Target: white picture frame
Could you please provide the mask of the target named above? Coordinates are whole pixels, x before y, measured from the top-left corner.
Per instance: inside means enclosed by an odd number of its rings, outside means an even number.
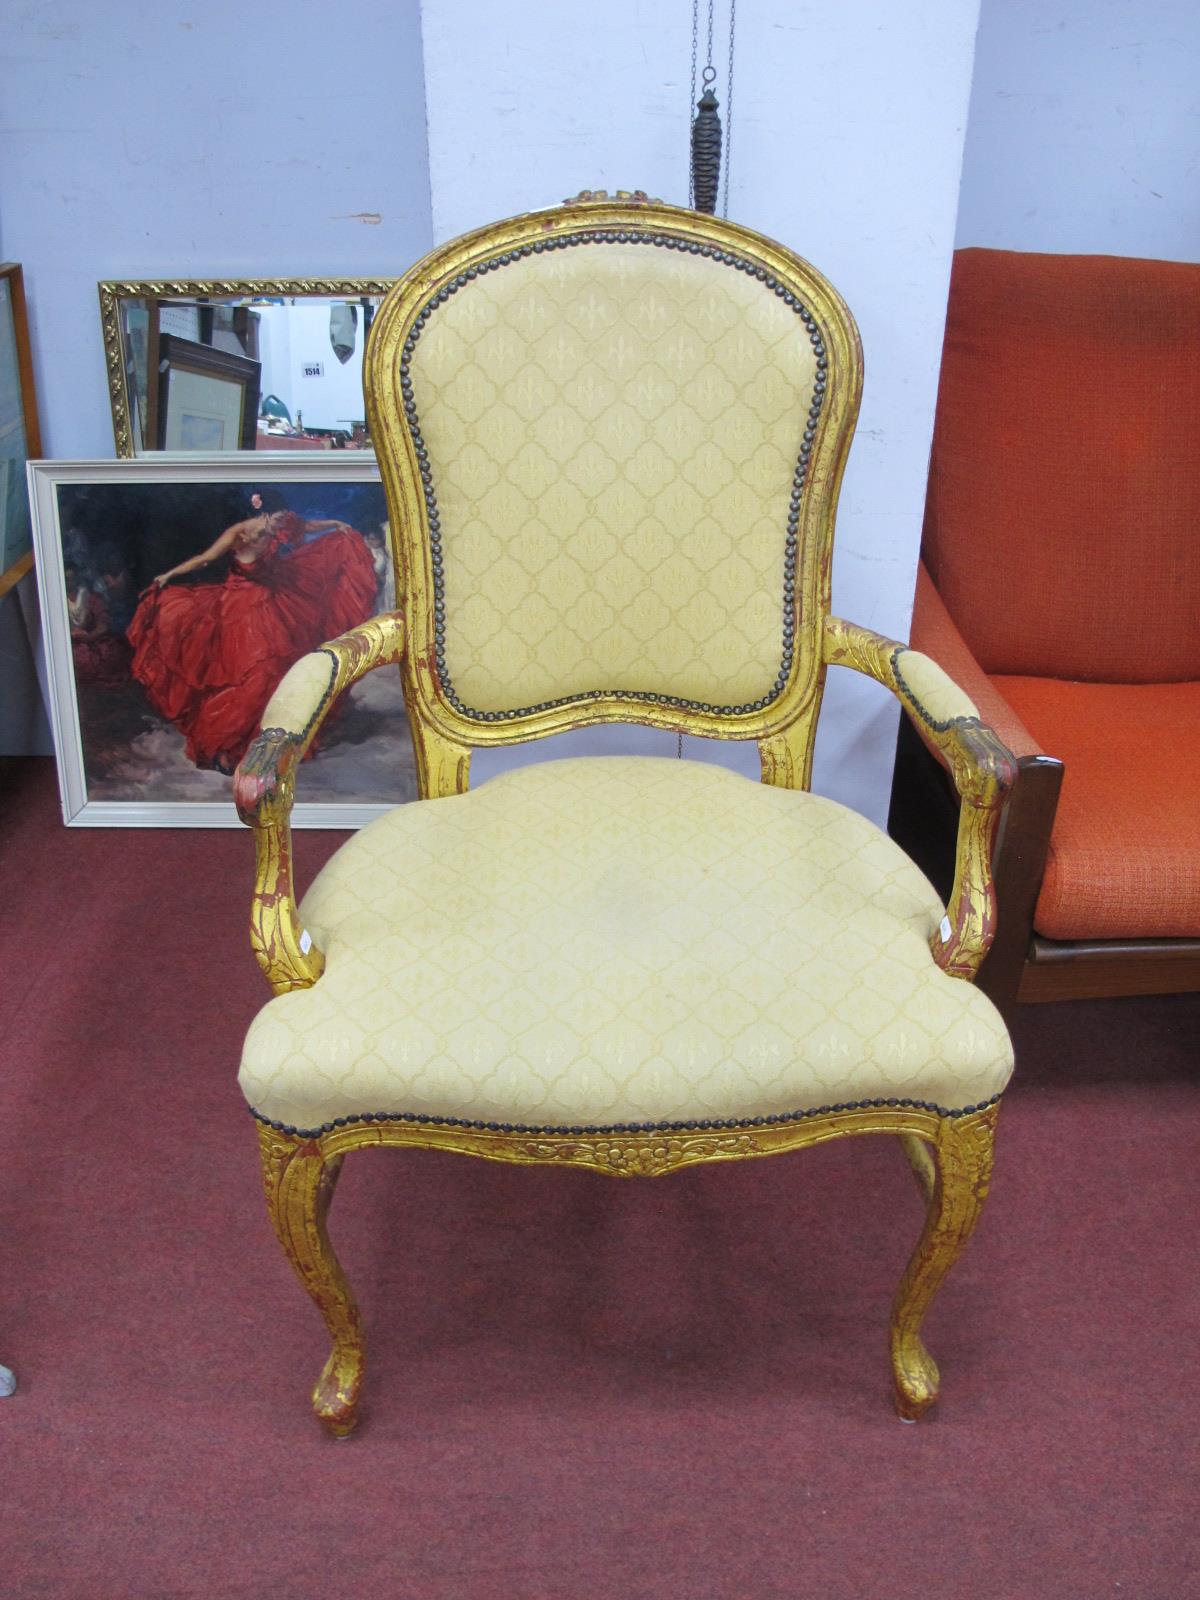
[[[205,455],[181,453],[102,461],[33,461],[27,466],[52,727],[64,824],[71,826],[128,827],[239,827],[229,775],[203,771],[178,758],[184,736],[148,702],[136,708],[144,731],[130,740],[130,761],[114,765],[97,758],[87,710],[99,693],[84,677],[77,655],[67,592],[68,564],[77,588],[75,614],[88,604],[78,526],[63,527],[64,512],[89,503],[120,508],[154,503],[159,527],[168,527],[174,490],[194,520],[210,502],[224,506],[243,500],[249,515],[252,492],[298,504],[302,517],[315,511],[349,520],[337,508],[375,508],[387,519],[375,456],[357,452],[281,455],[242,452]],[[339,748],[338,718],[334,717],[331,744],[298,770],[293,824],[297,827],[355,829],[416,796],[415,764],[397,668],[380,668],[350,692],[373,699],[355,713],[371,733]],[[379,581],[376,612],[394,603],[387,522],[383,521],[382,555],[373,525],[369,544]],[[136,746],[149,740],[168,756],[169,775],[162,779]],[[186,583],[220,582],[219,565],[187,576]],[[134,580],[149,591],[153,572],[144,565]],[[117,666],[115,688],[126,697],[139,690],[130,673],[130,694],[122,687]],[[105,711],[104,726],[121,720]],[[305,533],[300,543],[318,543]],[[117,639],[115,626],[104,639]]]

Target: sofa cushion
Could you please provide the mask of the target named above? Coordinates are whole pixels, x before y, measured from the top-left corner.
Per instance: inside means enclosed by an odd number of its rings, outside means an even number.
[[[927,880],[891,840],[863,817],[827,799],[756,783],[728,770],[690,760],[599,758],[541,762],[493,779],[465,795],[404,805],[363,829],[332,858],[303,900],[301,918],[326,955],[325,973],[313,987],[276,997],[254,1020],[245,1045],[240,1084],[259,1115],[305,1131],[360,1113],[412,1114],[538,1126],[589,1126],[767,1116],[846,1102],[904,1097],[955,1110],[984,1103],[1004,1087],[1013,1063],[1005,1026],[984,994],[936,967],[927,944],[944,911]]]
[[[994,683],[1046,753],[1063,759],[1065,771],[1046,869],[1034,921],[1036,932],[1059,940],[1173,937],[1200,937],[1200,681],[1151,685],[1097,684],[1015,676],[996,676]]]

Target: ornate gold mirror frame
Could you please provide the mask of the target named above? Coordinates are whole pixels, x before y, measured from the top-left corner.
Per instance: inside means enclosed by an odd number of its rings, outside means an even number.
[[[246,306],[255,301],[306,299],[339,301],[382,300],[396,280],[392,278],[277,278],[273,279],[245,279],[105,280],[98,283],[103,340],[117,457],[130,458],[152,451],[152,447],[139,447],[136,437],[134,399],[129,388],[132,354],[123,333],[122,302],[140,300],[156,306],[162,302],[208,306]]]

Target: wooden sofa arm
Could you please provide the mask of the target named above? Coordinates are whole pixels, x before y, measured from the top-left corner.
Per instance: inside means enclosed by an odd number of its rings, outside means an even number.
[[[877,680],[897,696],[920,737],[950,771],[960,802],[954,881],[946,917],[929,942],[936,963],[953,976],[972,979],[982,963],[996,930],[996,896],[992,873],[991,852],[1006,796],[1015,775],[1015,758],[991,728],[982,722],[973,703],[935,662],[912,648],[830,615],[824,625],[824,658],[827,663],[848,666]]]
[[[296,767],[307,752],[330,707],[343,690],[374,668],[402,660],[406,634],[401,612],[378,615],[302,658],[284,676],[263,713],[263,727],[248,749],[234,776],[234,796],[240,819],[255,831],[256,877],[251,910],[251,941],[257,961],[275,994],[313,985],[324,969],[324,956],[300,924],[295,901],[292,862],[291,819]]]

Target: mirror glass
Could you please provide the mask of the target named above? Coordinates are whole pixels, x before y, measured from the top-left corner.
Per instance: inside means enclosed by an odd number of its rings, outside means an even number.
[[[281,280],[267,284],[219,285],[244,292],[203,294],[179,292],[197,286],[178,284],[100,284],[117,452],[121,457],[159,451],[370,449],[362,392],[363,349],[371,321],[390,283],[379,280],[351,280],[328,286],[340,292],[313,292],[309,285]]]

